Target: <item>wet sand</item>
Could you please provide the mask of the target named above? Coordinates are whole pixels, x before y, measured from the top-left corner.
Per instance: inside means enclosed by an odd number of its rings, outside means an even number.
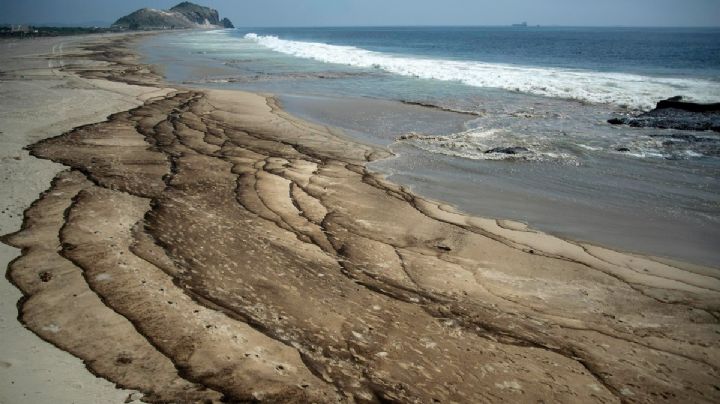
[[[258,401],[279,402],[632,402],[717,402],[720,398],[718,367],[720,355],[720,280],[715,269],[656,260],[556,238],[514,222],[468,216],[414,194],[370,172],[365,164],[390,156],[384,148],[358,144],[328,128],[303,121],[280,110],[272,97],[238,91],[167,89],[154,71],[138,64],[125,39],[110,38],[64,58],[99,60],[103,64],[65,66],[63,71],[87,80],[157,87],[159,92],[140,106],[32,144],[31,155],[70,167],[56,176],[48,190],[26,211],[22,230],[3,239],[24,253],[9,266],[8,278],[29,297],[21,305],[21,320],[35,333],[84,361],[90,371],[120,386],[142,392],[146,402]]]

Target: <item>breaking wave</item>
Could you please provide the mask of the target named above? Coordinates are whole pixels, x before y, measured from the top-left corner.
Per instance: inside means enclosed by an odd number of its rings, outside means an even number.
[[[700,79],[655,77],[635,74],[523,66],[467,61],[437,59],[388,54],[350,46],[331,45],[323,43],[292,41],[281,39],[275,36],[261,36],[249,32],[244,38],[272,50],[297,57],[364,68],[373,68],[400,75],[428,79],[459,82],[470,86],[502,89],[543,96],[576,100],[584,102],[610,104],[631,109],[647,110],[653,108],[657,101],[676,95],[681,95],[699,102],[715,101],[720,91],[720,82]]]

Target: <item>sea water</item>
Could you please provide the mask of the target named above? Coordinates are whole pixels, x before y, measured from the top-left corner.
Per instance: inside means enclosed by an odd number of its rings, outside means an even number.
[[[657,101],[677,95],[699,102],[720,102],[720,29],[620,28],[419,27],[379,27],[373,28],[259,28],[175,33],[150,39],[140,47],[149,62],[163,66],[168,79],[179,83],[275,93],[288,111],[309,120],[338,127],[357,140],[389,147],[398,157],[370,164],[372,168],[424,195],[453,204],[463,211],[484,216],[520,220],[549,233],[621,249],[720,267],[720,136],[716,133],[609,126],[607,119],[651,109]],[[506,147],[517,147],[515,155],[491,151]]]

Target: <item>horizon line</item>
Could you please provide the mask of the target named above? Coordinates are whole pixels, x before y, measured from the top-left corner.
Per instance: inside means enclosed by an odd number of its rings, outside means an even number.
[[[520,28],[536,28],[540,27],[557,28],[707,28],[720,29],[720,25],[711,26],[695,25],[578,25],[544,24],[531,24],[529,22],[527,26],[516,26],[513,24],[393,24],[371,25],[272,25],[236,26],[235,29],[242,28],[381,28],[404,27],[412,28],[413,27],[434,28],[467,27],[465,28],[476,27],[497,27]]]
[[[394,28],[469,28],[478,27],[499,28],[503,27],[512,28],[521,28],[525,29],[538,28],[691,28],[720,29],[720,25],[575,25],[553,24],[535,24],[527,23],[527,26],[517,26],[518,22],[509,24],[375,24],[357,24],[335,25],[324,24],[316,25],[250,25],[236,26],[235,29],[242,28]],[[57,21],[53,22],[0,22],[0,25],[22,25],[52,27],[101,27],[97,24],[88,24],[92,22],[104,23],[109,28],[114,22],[98,20],[99,21],[73,22],[66,23]]]

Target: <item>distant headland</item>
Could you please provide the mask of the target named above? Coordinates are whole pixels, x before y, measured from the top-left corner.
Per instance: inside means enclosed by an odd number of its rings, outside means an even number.
[[[227,18],[220,19],[219,14],[217,10],[202,6],[187,1],[179,4],[167,10],[163,10],[148,8],[140,9],[117,20],[112,26],[115,28],[136,30],[177,29],[200,28],[234,28],[232,22]]]
[[[120,18],[109,27],[95,26],[76,26],[22,25],[12,24],[0,25],[0,38],[7,37],[24,38],[73,35],[106,33],[111,32],[120,32],[130,30],[159,30],[204,28],[208,29],[225,28],[235,28],[228,18],[220,18],[217,10],[185,1],[167,10],[144,8]]]

